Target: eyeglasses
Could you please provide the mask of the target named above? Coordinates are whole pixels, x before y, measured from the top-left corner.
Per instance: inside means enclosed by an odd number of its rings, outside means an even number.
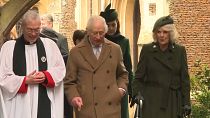
[[[38,33],[40,32],[40,28],[32,29],[34,28],[26,28],[27,32],[29,33],[33,33],[33,32],[37,34]]]

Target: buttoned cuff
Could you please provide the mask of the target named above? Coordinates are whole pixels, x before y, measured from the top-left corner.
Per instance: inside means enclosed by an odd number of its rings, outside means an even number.
[[[19,87],[18,93],[27,93],[28,84],[27,86],[26,82],[26,78],[28,77],[24,77],[24,79],[22,83],[20,89]]]
[[[42,71],[45,75],[46,79],[44,83],[42,84],[46,87],[52,88],[55,87],[55,83],[51,75],[48,71]]]

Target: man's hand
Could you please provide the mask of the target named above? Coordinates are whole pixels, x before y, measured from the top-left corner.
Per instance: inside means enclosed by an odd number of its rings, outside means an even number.
[[[30,73],[30,74],[26,76],[26,84],[36,84],[43,83],[45,79],[45,76],[43,72],[36,72],[36,70],[34,70],[34,71]]]
[[[121,88],[118,88],[121,95],[122,98],[126,93],[125,89]]]
[[[71,105],[79,111],[80,111],[83,104],[82,98],[80,97],[74,97],[71,101]]]

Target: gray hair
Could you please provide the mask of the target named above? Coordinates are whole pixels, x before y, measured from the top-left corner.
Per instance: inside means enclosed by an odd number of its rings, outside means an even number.
[[[50,14],[46,14],[42,16],[41,19],[42,20],[46,20],[50,22],[53,22],[53,16]]]
[[[40,22],[40,17],[38,13],[37,12],[33,10],[30,10],[28,11],[23,15],[22,20],[22,25],[25,25],[26,21],[31,20],[39,20]]]
[[[88,21],[87,24],[86,30],[89,31],[92,29],[92,25],[96,22],[94,21],[99,21],[103,22],[105,31],[106,34],[108,30],[108,27],[104,18],[100,16],[94,15],[96,16],[91,16]]]
[[[179,36],[175,26],[174,24],[168,24],[161,27],[165,29],[164,30],[168,31],[169,33],[169,37],[170,39],[169,40],[173,43],[177,40]],[[158,29],[157,31],[153,32],[153,38],[156,43],[157,40],[157,33]]]

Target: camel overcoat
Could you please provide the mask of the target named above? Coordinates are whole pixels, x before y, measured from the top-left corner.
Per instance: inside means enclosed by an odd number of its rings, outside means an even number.
[[[83,105],[80,111],[75,110],[76,118],[121,118],[121,106],[120,104],[121,100],[121,96],[118,88],[123,88],[127,91],[128,78],[128,74],[123,63],[123,59],[121,50],[120,46],[111,42],[106,39],[104,41],[99,59],[97,60],[93,52],[92,46],[89,42],[88,37],[75,47],[71,49],[69,57],[67,64],[67,74],[64,80],[65,86],[65,92],[67,96],[69,102],[75,97],[80,96],[83,101]]]

